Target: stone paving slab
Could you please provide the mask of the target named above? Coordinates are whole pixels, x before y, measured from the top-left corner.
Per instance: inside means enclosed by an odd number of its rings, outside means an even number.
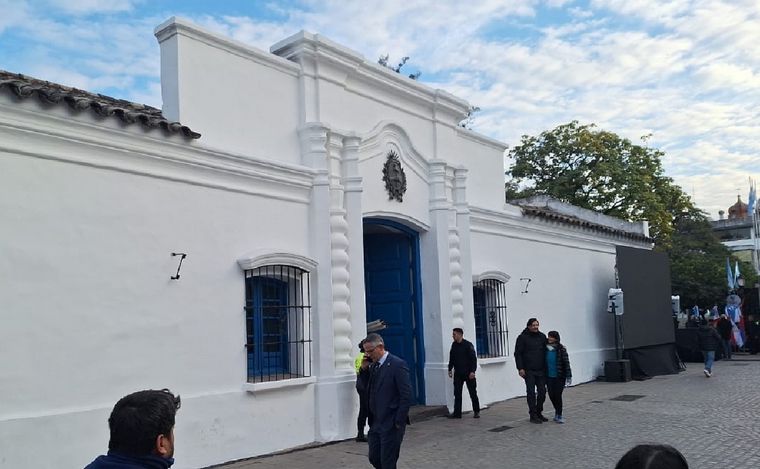
[[[539,425],[528,423],[525,398],[517,398],[494,404],[481,413],[481,419],[474,419],[466,413],[461,421],[437,417],[408,427],[402,449],[398,469],[483,468],[577,469],[613,468],[619,457],[636,444],[645,442],[666,443],[675,446],[686,456],[691,468],[760,469],[760,361],[748,356],[742,361],[722,361],[715,364],[713,378],[705,378],[698,363],[689,363],[686,372],[625,383],[593,382],[565,389],[565,425],[549,422]],[[351,440],[277,455],[260,457],[221,466],[225,469],[326,468],[371,468],[366,458],[367,446]],[[642,397],[631,401],[610,400],[622,395],[637,395]],[[551,416],[551,404],[547,401],[546,416]],[[498,432],[490,430],[505,426],[512,427]]]

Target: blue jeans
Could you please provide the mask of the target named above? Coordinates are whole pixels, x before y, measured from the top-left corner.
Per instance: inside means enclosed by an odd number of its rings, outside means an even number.
[[[723,339],[721,341],[723,346],[724,358],[727,359],[731,359],[731,343],[730,339],[727,340]]]
[[[712,366],[714,362],[715,355],[715,351],[707,351],[703,350],[702,352],[705,358],[705,362],[704,366],[707,371],[711,373]]]

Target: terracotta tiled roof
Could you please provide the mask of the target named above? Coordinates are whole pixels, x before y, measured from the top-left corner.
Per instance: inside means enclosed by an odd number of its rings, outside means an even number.
[[[200,134],[176,122],[170,122],[164,117],[159,109],[148,106],[93,93],[62,85],[0,70],[0,92],[5,91],[9,92],[21,99],[35,96],[44,103],[51,104],[67,104],[72,110],[81,111],[89,110],[97,115],[102,117],[117,118],[126,124],[139,124],[148,128],[160,128],[169,133],[178,133],[188,138],[195,139],[200,138]]]
[[[575,225],[580,227],[617,235],[626,238],[639,241],[653,242],[653,239],[638,233],[634,233],[587,221],[577,217],[556,212],[549,209],[536,207],[521,207],[524,215],[545,219],[571,225]]]

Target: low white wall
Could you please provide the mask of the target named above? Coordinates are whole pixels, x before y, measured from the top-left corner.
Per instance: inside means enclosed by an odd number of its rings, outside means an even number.
[[[236,262],[249,251],[265,249],[308,255],[308,205],[148,176],[5,152],[0,154],[0,246],[0,309],[5,315],[0,335],[0,467],[78,468],[108,448],[107,416],[114,403],[125,394],[141,389],[166,387],[183,396],[183,405],[177,417],[177,467],[195,467],[260,454],[315,441],[313,385],[254,394],[242,390],[246,377],[244,274]],[[180,262],[170,252],[187,252],[178,280],[170,280]],[[102,149],[102,164],[108,164],[116,154]]]
[[[511,276],[506,285],[508,336],[508,355],[507,362],[481,365],[478,379],[479,394],[483,403],[489,403],[525,394],[524,382],[517,373],[513,356],[516,339],[524,329],[529,318],[538,317],[541,331],[558,330],[569,352],[574,384],[593,380],[603,371],[603,362],[614,355],[613,320],[606,310],[606,295],[609,288],[614,287],[615,245],[620,244],[644,248],[650,247],[645,243],[633,242],[566,226],[528,219],[523,219],[518,209],[507,207],[503,213],[474,210],[472,218],[472,254],[473,276],[490,271],[499,271]]]

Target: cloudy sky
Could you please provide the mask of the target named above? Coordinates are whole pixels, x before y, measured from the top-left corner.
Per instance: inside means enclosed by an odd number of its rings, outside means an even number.
[[[665,171],[713,217],[733,203],[738,193],[747,201],[748,177],[760,177],[760,0],[522,0],[386,0],[382,1],[318,0],[265,1],[245,0],[206,1],[196,0],[0,0],[0,68],[160,107],[159,51],[153,28],[171,16],[182,16],[215,31],[266,50],[274,43],[302,29],[320,33],[355,50],[372,60],[387,53],[393,63],[404,55],[412,57],[403,71],[421,71],[420,82],[450,91],[480,107],[472,129],[515,146],[522,134],[536,134],[574,119],[610,130],[635,141],[642,135],[652,134],[649,144],[666,151]]]

